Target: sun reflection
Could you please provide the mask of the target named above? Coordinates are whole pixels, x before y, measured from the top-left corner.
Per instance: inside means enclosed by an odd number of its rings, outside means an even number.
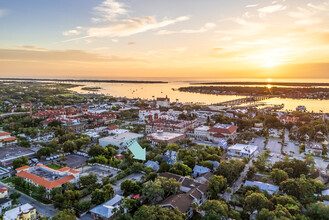
[[[269,89],[273,88],[272,87],[272,86],[268,84],[268,85],[265,86]]]

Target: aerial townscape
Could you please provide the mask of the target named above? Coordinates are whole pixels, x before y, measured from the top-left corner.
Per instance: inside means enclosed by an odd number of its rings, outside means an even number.
[[[329,220],[329,0],[60,0],[0,0],[0,220]]]
[[[54,82],[3,81],[1,85],[0,113],[0,165],[1,174],[0,191],[1,215],[4,220],[23,219],[168,219],[327,219],[329,192],[327,185],[329,180],[328,130],[329,126],[329,115],[324,113],[311,113],[303,106],[296,106],[296,110],[292,111],[266,107],[261,108],[254,104],[224,106],[200,105],[173,101],[167,96],[150,99],[115,97],[97,93],[80,94],[72,90],[77,85]]]

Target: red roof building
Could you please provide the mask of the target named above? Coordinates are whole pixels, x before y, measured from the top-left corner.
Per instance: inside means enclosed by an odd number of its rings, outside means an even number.
[[[51,189],[62,186],[63,184],[68,182],[77,183],[79,176],[79,171],[75,169],[72,169],[68,167],[64,167],[58,170],[55,170],[44,165],[40,164],[39,164],[34,167],[26,166],[19,168],[16,169],[17,172],[16,175],[23,178],[24,180],[33,184],[37,186],[41,186],[45,187],[48,193],[49,193]]]

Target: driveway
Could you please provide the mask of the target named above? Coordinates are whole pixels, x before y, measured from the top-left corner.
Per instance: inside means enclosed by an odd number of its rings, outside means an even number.
[[[20,193],[21,195],[19,199],[18,200],[23,204],[28,203],[35,207],[37,211],[41,216],[45,216],[52,217],[58,212],[53,206],[52,204],[46,205],[48,204],[44,204],[28,196],[1,182],[0,181],[0,186],[3,187],[9,188],[9,192],[10,194],[16,192]]]

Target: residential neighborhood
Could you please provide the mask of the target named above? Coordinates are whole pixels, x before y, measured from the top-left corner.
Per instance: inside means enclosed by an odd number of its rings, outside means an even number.
[[[27,84],[23,87],[14,84],[10,87],[15,91],[0,97],[7,102],[2,108],[12,105],[11,112],[20,114],[6,114],[0,117],[0,179],[0,201],[1,215],[3,220],[22,219],[83,219],[214,219],[300,219],[295,216],[304,216],[307,220],[313,209],[321,209],[328,205],[329,175],[328,135],[329,115],[322,113],[312,113],[298,109],[290,112],[276,109],[259,109],[252,106],[242,107],[235,106],[213,111],[212,106],[171,102],[168,97],[159,97],[149,100],[121,98],[95,94],[83,94],[73,93],[66,84],[53,84],[50,94],[48,85],[38,84]],[[23,89],[29,96],[18,93]],[[70,95],[62,96],[63,91]]]

